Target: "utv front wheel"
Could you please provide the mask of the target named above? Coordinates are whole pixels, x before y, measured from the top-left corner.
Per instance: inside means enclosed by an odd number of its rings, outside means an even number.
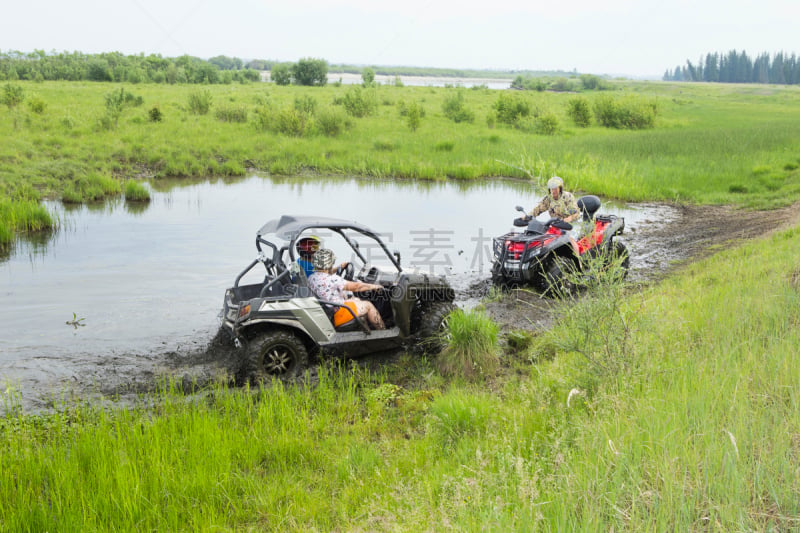
[[[448,332],[448,315],[457,308],[454,304],[447,302],[434,302],[423,309],[420,316],[420,323],[418,333],[418,337],[421,349],[429,353],[437,353],[443,349],[446,343],[446,336]]]
[[[290,381],[301,376],[308,365],[308,352],[302,341],[294,333],[283,331],[272,331],[257,334],[248,344],[243,367],[244,378],[252,382],[256,382],[276,377],[285,381]]]

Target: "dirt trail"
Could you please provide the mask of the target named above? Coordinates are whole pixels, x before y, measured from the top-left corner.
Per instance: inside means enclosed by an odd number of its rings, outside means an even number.
[[[653,282],[664,277],[675,267],[711,254],[726,245],[734,245],[739,241],[756,238],[799,222],[800,201],[792,206],[769,211],[747,211],[729,206],[672,206],[674,215],[670,220],[653,220],[639,226],[635,232],[627,232],[622,237],[629,249],[631,256],[630,280],[639,283]],[[554,307],[558,304],[533,291],[519,288],[500,301],[485,304],[488,313],[504,330],[515,329],[540,330],[551,326]]]

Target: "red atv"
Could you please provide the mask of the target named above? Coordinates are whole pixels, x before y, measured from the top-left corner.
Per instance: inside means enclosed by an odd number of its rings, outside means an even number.
[[[624,218],[613,215],[594,215],[600,209],[600,200],[597,196],[589,195],[580,198],[577,203],[582,213],[582,233],[576,237],[578,257],[576,256],[570,233],[572,225],[554,217],[544,223],[526,216],[516,219],[513,225],[526,228],[521,232],[511,232],[493,239],[493,249],[492,282],[496,285],[504,286],[525,284],[532,285],[545,292],[552,292],[566,287],[570,282],[566,278],[568,273],[580,271],[585,258],[601,257],[609,264],[618,257],[625,272],[629,266],[629,255],[626,246],[613,238],[623,233]],[[516,210],[524,212],[523,207],[517,206]]]

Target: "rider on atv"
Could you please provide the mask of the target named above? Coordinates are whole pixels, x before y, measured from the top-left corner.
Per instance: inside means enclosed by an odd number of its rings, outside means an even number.
[[[547,210],[552,218],[558,218],[566,222],[571,223],[580,218],[582,214],[579,208],[576,200],[573,194],[563,190],[564,182],[559,176],[554,176],[546,183],[550,193],[542,199],[536,207],[526,216],[518,219],[521,224],[517,224],[515,220],[515,225],[525,225],[533,218]],[[579,256],[577,243],[574,235],[571,235],[571,243],[576,256]]]

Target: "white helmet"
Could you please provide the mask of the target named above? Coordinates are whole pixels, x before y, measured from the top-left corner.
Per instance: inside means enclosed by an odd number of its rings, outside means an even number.
[[[548,189],[553,189],[562,188],[564,184],[563,179],[557,176],[554,176],[548,180],[547,185]]]

